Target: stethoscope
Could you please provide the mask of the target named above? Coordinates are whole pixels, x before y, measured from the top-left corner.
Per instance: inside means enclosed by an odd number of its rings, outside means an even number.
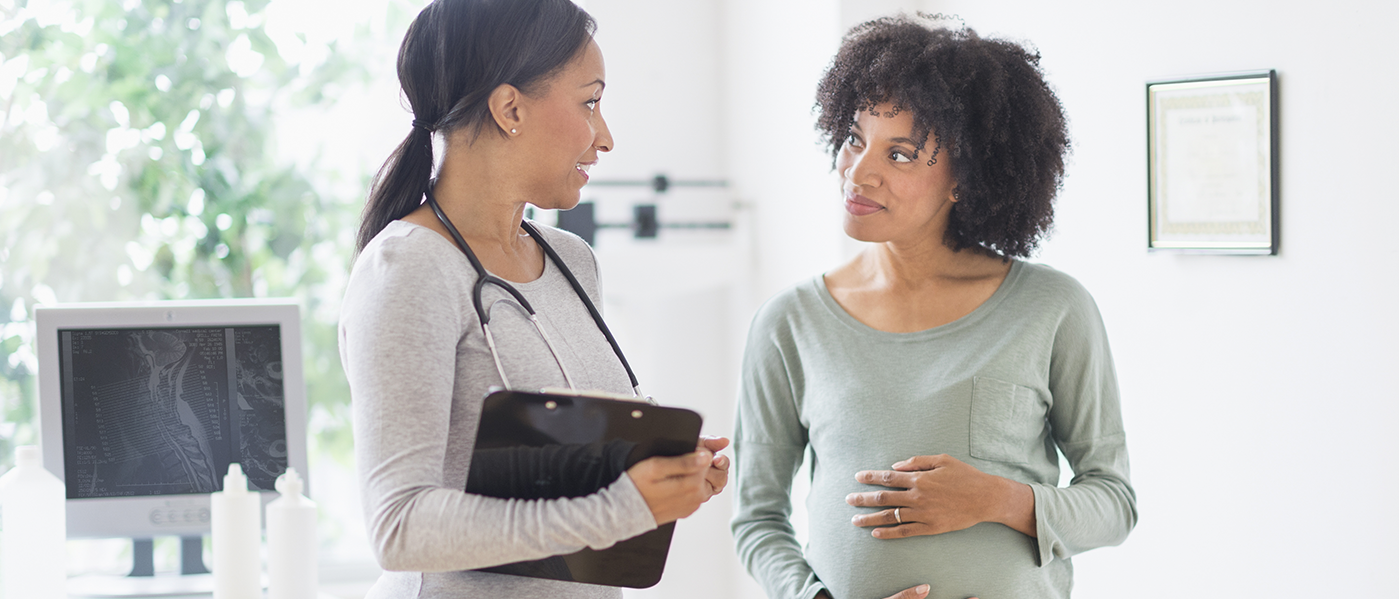
[[[426,193],[426,202],[432,209],[477,273],[477,279],[472,290],[472,302],[479,319],[485,340],[505,389],[512,388],[501,362],[489,325],[491,310],[496,304],[509,301],[504,298],[498,299],[488,307],[483,305],[482,294],[486,285],[495,285],[514,299],[518,308],[522,308],[538,332],[558,365],[570,391],[580,393],[560,356],[529,302],[513,285],[487,271],[441,208],[429,187]],[[522,220],[520,225],[544,251],[550,260],[558,267],[588,311],[618,358],[627,373],[636,396],[654,404],[651,398],[641,393],[637,379],[613,336],[596,307],[567,265],[530,222]]]

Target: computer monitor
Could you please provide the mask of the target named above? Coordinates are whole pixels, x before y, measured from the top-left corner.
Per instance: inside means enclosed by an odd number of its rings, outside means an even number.
[[[298,304],[288,300],[217,300],[172,302],[75,304],[36,308],[41,440],[45,467],[65,482],[67,491],[67,529],[69,538],[129,537],[139,539],[168,536],[196,537],[211,531],[209,493],[221,490],[229,463],[238,462],[265,503],[275,498],[274,479],[290,466],[306,474],[306,407]]]

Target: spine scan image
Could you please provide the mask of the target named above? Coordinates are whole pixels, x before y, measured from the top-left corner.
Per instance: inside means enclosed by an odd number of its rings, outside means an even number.
[[[205,493],[221,490],[223,473],[230,462],[239,462],[255,489],[272,489],[275,478],[287,468],[279,328],[274,325],[219,328],[65,330],[59,332],[64,406],[65,465],[69,498]]]

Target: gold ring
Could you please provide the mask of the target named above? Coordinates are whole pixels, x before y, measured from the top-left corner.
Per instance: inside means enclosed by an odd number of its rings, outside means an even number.
[[[896,507],[894,511],[894,513],[896,520],[899,524],[902,524],[902,520],[900,514],[900,509],[902,508]]]

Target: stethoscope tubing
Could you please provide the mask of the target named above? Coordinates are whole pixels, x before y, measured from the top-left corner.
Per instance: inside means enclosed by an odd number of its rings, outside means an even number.
[[[480,321],[484,337],[502,382],[506,389],[512,388],[501,362],[494,338],[489,328],[490,309],[482,304],[482,295],[486,285],[494,285],[509,294],[526,313],[529,319],[541,336],[560,369],[569,389],[577,391],[572,378],[531,304],[514,286],[487,271],[438,203],[430,188],[425,192],[427,202],[478,275],[472,291],[472,303]],[[521,226],[535,241],[565,277],[586,308],[625,369],[636,395],[654,403],[650,398],[641,393],[636,376],[598,310],[580,283],[559,255],[543,238],[536,228],[527,221],[521,221]],[[498,299],[490,308],[506,299]]]

